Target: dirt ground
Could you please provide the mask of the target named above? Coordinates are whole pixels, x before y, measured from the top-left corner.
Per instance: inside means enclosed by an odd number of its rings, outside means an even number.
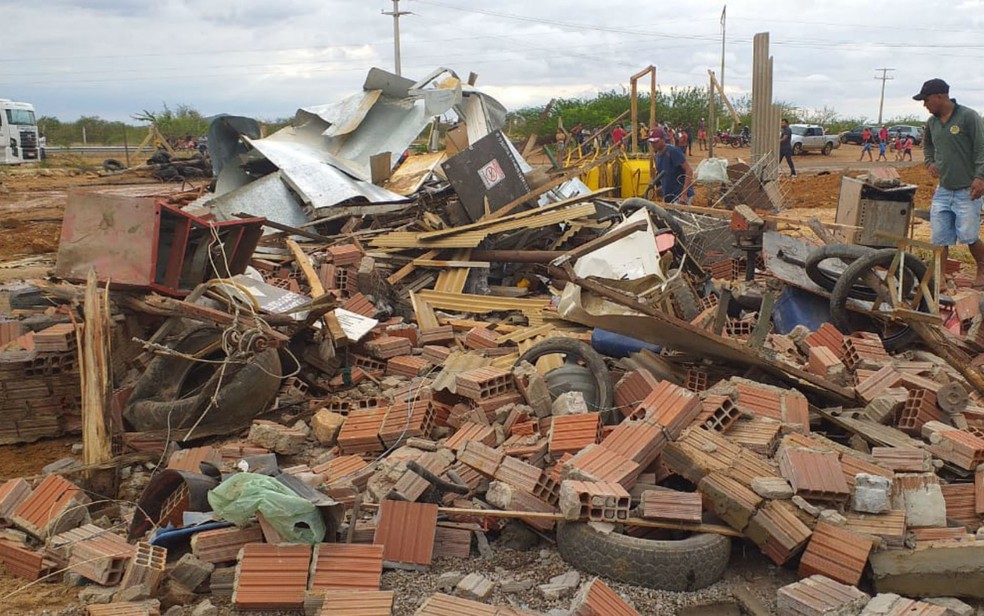
[[[25,269],[17,264],[42,256],[52,263],[60,235],[61,219],[68,190],[79,187],[116,186],[126,183],[154,184],[154,180],[141,180],[130,177],[104,178],[97,174],[96,161],[54,158],[45,169],[0,169],[0,280],[8,280],[20,274],[35,276],[38,269]],[[928,207],[934,183],[921,164],[922,152],[917,148],[914,163],[859,163],[856,159],[860,152],[858,146],[843,146],[828,156],[813,154],[795,157],[799,177],[781,179],[786,200],[785,217],[804,222],[813,215],[827,221],[833,221],[842,173],[857,175],[876,164],[897,166],[903,181],[917,185],[916,206],[923,209]],[[0,614],[81,614],[78,607],[73,608],[79,589],[57,584],[38,584],[7,599],[8,593],[25,586],[23,580],[7,576],[0,564]],[[78,436],[26,445],[0,447],[0,479],[37,474],[42,466],[69,455],[71,443],[79,442]],[[755,565],[743,573],[736,571],[728,574],[751,582],[776,574],[755,551]],[[719,148],[716,155],[748,160],[750,153],[748,149]],[[789,574],[756,589],[764,596],[775,592],[774,584],[788,583]],[[928,233],[928,224],[918,221],[917,236]],[[695,165],[705,153],[695,151],[690,161]],[[964,258],[959,250],[955,257]],[[762,571],[773,571],[768,576]]]

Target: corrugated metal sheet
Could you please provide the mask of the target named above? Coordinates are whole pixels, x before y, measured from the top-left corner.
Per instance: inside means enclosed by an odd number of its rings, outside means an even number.
[[[391,616],[395,595],[394,591],[351,591],[333,590],[325,593],[320,616]]]
[[[383,546],[330,543],[315,545],[309,590],[378,590],[383,568]]]
[[[804,577],[815,574],[820,574],[842,583],[855,585],[859,583],[873,545],[871,540],[859,535],[824,522],[819,522],[816,527],[799,564],[799,574]]]
[[[844,500],[850,496],[850,490],[844,478],[838,455],[832,452],[821,452],[784,446],[779,455],[779,463],[782,474],[789,481],[796,493],[808,499],[829,500]]]
[[[389,500],[384,500],[380,507],[380,518],[373,543],[384,546],[384,561],[425,565],[429,565],[432,559],[438,510],[438,506],[434,504],[411,503]]]
[[[237,570],[236,585],[233,595],[233,604],[239,609],[298,609],[302,607],[308,582],[309,567],[313,547],[309,545],[271,545],[259,543],[253,543],[243,546]]]

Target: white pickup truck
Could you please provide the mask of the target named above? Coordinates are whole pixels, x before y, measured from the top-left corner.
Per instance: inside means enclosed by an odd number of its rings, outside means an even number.
[[[795,155],[799,155],[805,152],[814,151],[819,151],[828,156],[832,150],[840,146],[838,135],[834,134],[825,134],[824,128],[818,125],[792,124],[790,127],[792,133],[791,142],[792,150]]]

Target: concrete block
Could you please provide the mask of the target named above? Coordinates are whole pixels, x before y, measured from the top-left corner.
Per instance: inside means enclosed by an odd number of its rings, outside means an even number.
[[[263,420],[254,420],[249,432],[248,440],[251,444],[271,450],[282,455],[291,455],[300,453],[306,443],[307,435],[302,431],[279,424],[275,422]]]
[[[946,504],[936,475],[931,473],[920,473],[916,474],[896,474],[895,489],[893,496],[893,509],[905,509],[907,525],[911,527],[946,527]]]
[[[958,599],[950,597],[932,597],[922,599],[921,602],[946,608],[946,616],[974,616],[975,612],[974,608],[966,603]]]
[[[852,499],[852,509],[857,512],[868,513],[882,513],[890,510],[891,481],[884,477],[872,475],[865,473],[860,473],[855,476],[855,488]]]
[[[200,559],[193,554],[188,553],[182,556],[180,560],[175,564],[169,575],[169,578],[176,581],[185,587],[193,590],[210,577],[215,568],[214,564]]]
[[[191,613],[191,616],[218,616],[219,612],[219,608],[212,604],[208,598],[195,606]]]
[[[337,437],[340,430],[345,421],[345,417],[341,414],[330,411],[326,409],[321,409],[311,418],[311,429],[316,440],[324,446],[331,447],[337,444]]]
[[[558,396],[552,403],[552,415],[557,416],[589,413],[587,404],[584,398],[583,392],[577,391],[569,391]]]
[[[752,479],[750,487],[757,494],[763,498],[784,500],[792,498],[794,494],[792,488],[786,479],[775,477],[758,477]]]
[[[495,588],[495,584],[485,576],[477,573],[468,573],[456,586],[456,591],[459,595],[479,601],[483,600],[489,596]]]

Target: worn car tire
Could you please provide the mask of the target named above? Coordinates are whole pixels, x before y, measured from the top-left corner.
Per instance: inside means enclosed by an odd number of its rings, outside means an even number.
[[[580,359],[592,374],[595,380],[597,396],[596,403],[599,409],[603,410],[612,409],[614,402],[614,387],[611,376],[603,357],[590,346],[577,340],[569,338],[554,337],[547,339],[536,344],[521,355],[516,364],[525,361],[535,365],[536,361],[541,357],[553,354],[563,354],[570,358]]]
[[[868,255],[858,259],[846,268],[831,293],[830,306],[831,321],[841,332],[850,333],[857,329],[851,319],[851,313],[846,306],[848,298],[853,297],[859,281],[866,272],[876,267],[889,267],[898,251],[892,247],[875,251]],[[883,345],[887,351],[892,352],[905,349],[916,339],[917,333],[911,328],[905,327],[888,336],[882,336]],[[906,268],[911,276],[921,279],[927,269],[926,264],[909,253],[905,258]],[[919,305],[920,311],[928,311],[928,304],[924,298]]]
[[[194,424],[211,402],[211,395],[214,391],[216,401],[191,438],[228,433],[248,426],[256,415],[264,411],[280,389],[282,369],[277,349],[269,349],[258,354],[248,364],[231,364],[220,377],[218,365],[195,362],[176,355],[161,355],[153,359],[136,383],[123,412],[123,416],[127,423],[138,431],[170,430],[175,441],[183,438],[184,432]],[[173,348],[181,354],[196,355],[220,339],[221,331],[211,328],[198,328],[183,334]]]
[[[798,143],[794,144],[792,149],[794,155],[802,155],[803,151],[803,147],[801,143]]]
[[[828,141],[824,145],[822,149],[822,154],[826,156],[831,154],[833,147],[832,143]]]
[[[102,166],[105,171],[113,172],[114,171],[123,171],[127,167],[117,159],[107,159],[103,161]]]
[[[563,522],[557,528],[557,541],[560,555],[567,563],[584,572],[609,578],[621,582],[655,589],[679,592],[697,590],[708,586],[719,580],[727,567],[731,551],[731,540],[724,536],[704,533],[694,534],[682,540],[656,540],[642,539],[614,533],[607,534],[597,531],[588,523],[574,522]]]
[[[637,197],[632,197],[622,201],[619,207],[619,211],[627,216],[642,208],[647,209],[654,225],[659,228],[669,228],[673,233],[681,242],[685,242],[686,238],[683,228],[679,221],[669,211],[652,201]]]
[[[703,310],[699,297],[688,282],[681,276],[676,275],[676,270],[670,270],[669,275],[675,277],[670,280],[667,286],[667,290],[675,309],[683,320],[690,321],[698,316]]]
[[[804,263],[804,268],[810,280],[827,291],[832,291],[840,278],[840,274],[821,268],[822,263],[829,259],[840,259],[852,262],[873,253],[875,249],[865,246],[853,244],[831,244],[818,247],[809,254]],[[855,290],[863,295],[852,295],[856,298],[872,300],[875,294],[865,287],[864,290],[857,289]]]

